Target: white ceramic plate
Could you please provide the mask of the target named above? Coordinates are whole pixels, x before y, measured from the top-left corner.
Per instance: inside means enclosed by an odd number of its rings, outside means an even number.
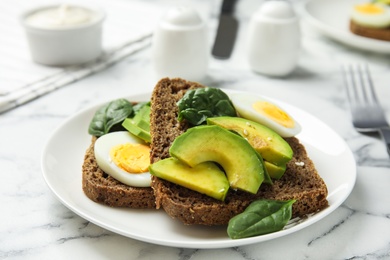
[[[225,227],[184,226],[180,221],[174,220],[165,214],[163,210],[141,210],[112,208],[93,202],[84,195],[81,185],[81,168],[85,151],[89,145],[91,138],[87,132],[89,123],[94,113],[102,104],[96,105],[80,112],[66,120],[53,134],[49,139],[42,154],[42,162],[43,175],[49,187],[64,205],[80,216],[104,228],[127,237],[151,243],[168,246],[186,248],[221,248],[245,245],[274,239],[300,230],[320,220],[332,212],[343,203],[350,193],[354,185],[356,176],[356,168],[353,156],[346,144],[337,134],[326,125],[311,115],[297,108],[284,103],[277,102],[283,107],[295,118],[301,123],[303,131],[297,136],[305,146],[309,155],[314,162],[320,174],[328,186],[329,194],[328,198],[329,207],[318,213],[303,220],[295,219],[283,230],[275,233],[244,239],[232,240],[227,235]],[[127,97],[132,101],[144,101],[150,99],[150,94]],[[231,91],[226,93],[235,93]]]
[[[325,35],[335,40],[350,46],[363,50],[379,53],[390,54],[390,42],[368,38],[356,35],[349,31],[349,22],[351,10],[356,3],[367,1],[368,0],[313,0],[305,3],[303,9],[304,17],[309,23],[315,27]]]

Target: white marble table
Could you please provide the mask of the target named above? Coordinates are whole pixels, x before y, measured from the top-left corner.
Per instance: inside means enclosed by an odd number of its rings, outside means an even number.
[[[40,162],[42,151],[48,138],[56,127],[73,114],[91,105],[119,97],[144,92],[152,89],[157,80],[153,73],[149,47],[125,59],[119,63],[99,73],[69,85],[10,111],[0,115],[0,167],[1,171],[0,194],[0,259],[193,259],[328,259],[390,259],[390,161],[384,145],[377,135],[363,135],[355,131],[352,126],[340,70],[340,64],[349,61],[366,61],[371,68],[376,87],[383,105],[390,117],[390,56],[365,52],[349,48],[323,36],[302,21],[302,50],[298,66],[291,76],[280,79],[267,77],[251,72],[244,55],[244,37],[250,14],[259,3],[253,0],[241,0],[238,7],[238,15],[241,23],[238,40],[232,58],[222,61],[211,58],[207,79],[202,83],[224,89],[237,89],[267,95],[290,103],[312,114],[327,124],[345,140],[355,156],[357,167],[357,179],[355,187],[347,200],[335,211],[320,221],[293,234],[266,242],[233,248],[204,250],[167,247],[142,242],[113,233],[87,221],[63,206],[48,187],[43,179]],[[220,1],[192,1],[203,13],[208,20],[212,37],[216,26]],[[154,1],[148,1],[162,9],[181,1]],[[135,1],[124,1],[131,5]]]

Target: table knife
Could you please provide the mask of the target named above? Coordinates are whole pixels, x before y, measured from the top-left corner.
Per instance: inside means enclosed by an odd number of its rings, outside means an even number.
[[[215,58],[224,59],[228,59],[231,54],[233,49],[238,28],[238,22],[234,15],[234,8],[236,0],[224,0],[222,4],[221,12],[219,20],[219,23],[215,40],[214,45],[212,50],[212,54]]]

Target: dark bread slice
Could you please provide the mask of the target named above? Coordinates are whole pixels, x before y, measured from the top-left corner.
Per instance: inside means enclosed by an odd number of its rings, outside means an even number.
[[[151,164],[161,159],[169,157],[169,148],[174,139],[186,130],[189,126],[184,122],[178,122],[177,118],[178,110],[176,102],[182,98],[187,90],[204,87],[198,83],[186,81],[181,79],[174,79],[162,78],[157,84],[152,94],[151,101],[153,105],[153,112],[151,104],[151,116],[150,120],[151,134],[154,133],[151,137],[152,141],[151,148]]]
[[[294,150],[294,158],[289,162],[285,175],[279,180],[275,181],[273,185],[262,185],[257,194],[253,195],[245,192],[230,190],[224,202],[215,199],[156,177],[152,176],[152,187],[155,192],[157,208],[162,208],[173,218],[181,220],[184,224],[219,225],[225,225],[234,216],[242,212],[252,201],[262,198],[281,200],[296,199],[297,201],[293,206],[293,217],[301,217],[321,210],[328,206],[327,197],[327,188],[324,182],[317,172],[300,141],[294,137],[286,139]],[[169,156],[169,148],[174,139],[189,128],[188,124],[177,122],[178,109],[176,103],[184,94],[186,90],[202,86],[198,84],[180,79],[162,79],[156,86],[152,95],[151,104],[151,134],[152,138],[151,161],[156,162]]]
[[[84,161],[82,168],[82,188],[87,197],[96,202],[104,204],[113,207],[144,208],[155,208],[155,196],[152,188],[148,187],[131,187],[120,182],[104,172],[98,167],[94,153],[94,144],[97,139],[96,137],[92,137],[91,143],[85,154]]]
[[[361,36],[380,40],[389,41],[390,41],[390,28],[372,28],[363,26],[358,24],[352,20],[350,20],[350,31],[355,34]]]

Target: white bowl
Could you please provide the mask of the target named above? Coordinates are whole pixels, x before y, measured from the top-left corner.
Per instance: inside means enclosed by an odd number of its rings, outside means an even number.
[[[55,66],[63,66],[74,65],[89,62],[99,57],[102,53],[102,24],[105,18],[105,13],[98,8],[89,6],[72,4],[71,6],[85,9],[90,11],[93,15],[93,19],[87,22],[68,26],[60,26],[54,27],[42,26],[31,23],[28,18],[40,11],[51,8],[56,8],[60,6],[56,5],[42,6],[30,10],[24,13],[21,18],[21,22],[25,30],[32,58],[35,62],[46,65]]]

